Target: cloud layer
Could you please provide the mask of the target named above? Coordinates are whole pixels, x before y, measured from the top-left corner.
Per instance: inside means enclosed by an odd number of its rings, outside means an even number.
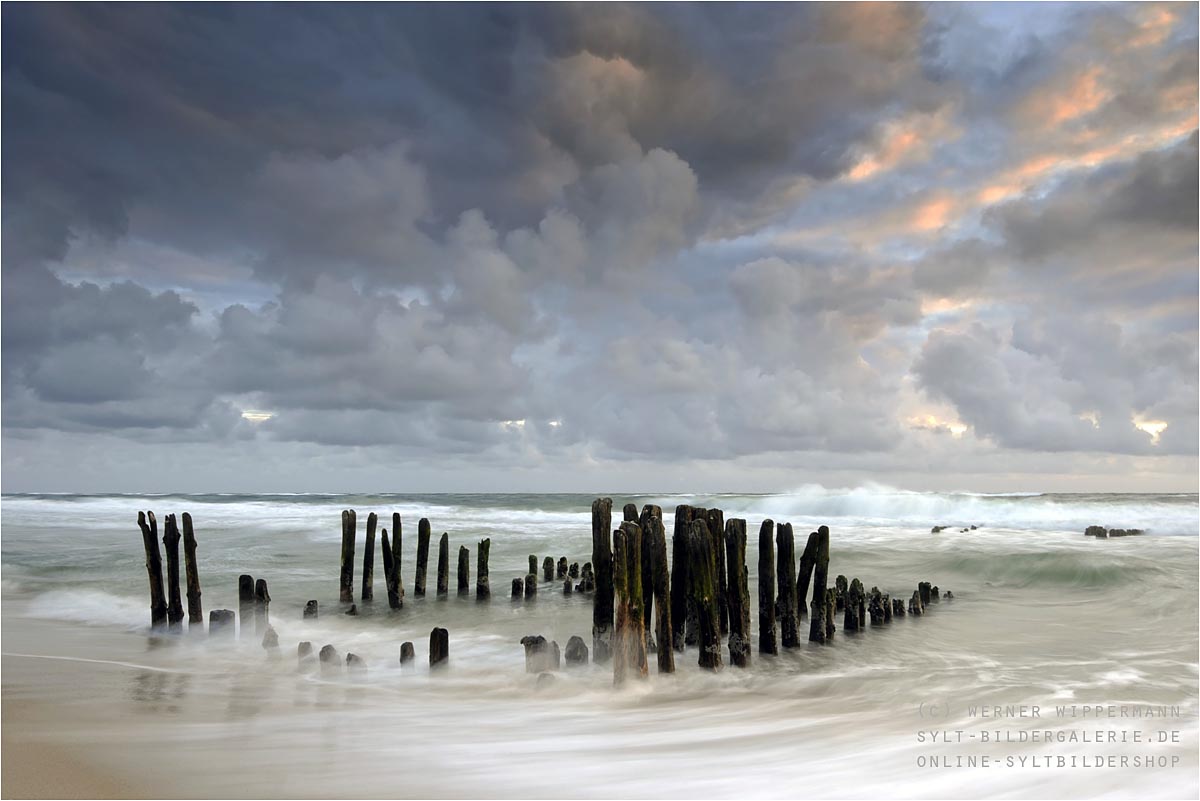
[[[283,7],[20,5],[3,8],[3,479],[8,490],[721,490],[774,490],[812,481],[847,484],[875,479],[924,489],[1194,489],[1197,469],[1197,14],[1190,4],[995,6],[880,4],[589,6],[490,6],[473,15],[445,6]]]

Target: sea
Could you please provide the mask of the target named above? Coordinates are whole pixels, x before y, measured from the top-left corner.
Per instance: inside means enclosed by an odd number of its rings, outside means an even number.
[[[0,574],[5,734],[57,750],[159,797],[704,798],[1197,797],[1200,505],[1196,494],[916,493],[873,485],[846,490],[807,486],[788,493],[681,495],[557,494],[193,494],[133,495],[8,494],[0,498]],[[669,539],[677,504],[715,507],[746,521],[754,654],[749,668],[699,669],[694,647],[676,655],[677,672],[659,675],[651,653],[648,678],[614,687],[611,663],[559,669],[550,681],[526,672],[522,636],[542,635],[563,647],[575,635],[592,647],[592,597],[542,580],[535,600],[510,600],[510,580],[526,575],[529,557],[591,561],[591,501],[605,495],[614,501],[614,525],[624,503],[661,505]],[[757,654],[757,532],[764,519],[792,523],[800,553],[811,530],[830,527],[830,581],[840,574],[906,600],[923,580],[953,594],[926,611],[853,634],[839,629],[830,643]],[[238,638],[209,640],[202,626],[176,634],[152,631],[139,511],[155,511],[161,532],[165,515],[189,512],[194,522],[204,610],[236,609],[239,574],[267,580],[280,653],[264,650],[250,623]],[[366,518],[373,511],[390,531],[393,512],[402,516],[403,609],[389,610],[377,535],[372,601],[360,600]],[[341,512],[357,511],[356,616],[338,604]],[[366,671],[324,674],[299,670],[296,647],[302,640],[362,657]],[[427,597],[412,594],[419,519],[433,527]],[[474,595],[477,544],[490,537],[490,601]],[[450,595],[434,595],[438,538],[445,531],[450,543]],[[432,628],[449,630],[450,666],[431,673],[427,663]],[[454,573],[460,545],[470,550],[471,592],[458,597]],[[1145,530],[1142,536],[1100,540],[1083,534],[1088,525]],[[401,670],[400,644],[414,642],[417,662]],[[309,599],[318,600],[319,618],[301,617]]]

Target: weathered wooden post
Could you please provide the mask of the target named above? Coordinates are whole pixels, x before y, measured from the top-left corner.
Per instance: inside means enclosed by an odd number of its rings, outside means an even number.
[[[694,597],[689,593],[686,597],[686,604],[684,626],[684,640],[685,646],[695,646],[699,644],[698,623],[698,616]],[[691,519],[687,528],[690,537],[691,522],[700,521],[704,524],[710,540],[712,539],[711,532],[708,527],[708,508],[692,507],[691,512]]]
[[[529,568],[528,573],[536,575],[538,570],[538,563],[536,555],[531,554],[528,558],[529,564]]]
[[[449,548],[448,533],[444,532],[440,537],[439,544],[437,574],[437,586],[436,590],[439,597],[448,595]]]
[[[856,577],[849,585],[844,602],[844,618],[843,627],[846,633],[860,631],[862,627],[862,621],[860,617],[863,603],[863,587],[860,581]]]
[[[913,594],[909,602],[908,609],[908,614],[916,616],[921,616],[924,612],[924,607],[922,603],[919,590],[913,592]]]
[[[568,562],[565,556],[558,560],[555,579],[559,580],[566,579],[568,572]]]
[[[340,673],[342,664],[340,656],[335,648],[330,644],[326,644],[319,650],[319,660],[322,674]]]
[[[918,587],[918,591],[922,606],[923,607],[928,606],[930,602],[931,592],[931,584],[928,582],[919,582]]]
[[[746,546],[746,520],[733,518],[727,521],[724,534],[726,557],[725,562],[728,574],[727,582],[729,625],[729,636],[728,643],[731,664],[738,667],[749,667],[751,663],[750,603],[748,585],[748,570],[745,562]]]
[[[415,651],[414,644],[410,641],[401,642],[400,651],[400,663],[402,671],[407,667],[411,668],[411,663],[415,661]]]
[[[537,595],[538,585],[537,577],[536,573],[528,573],[524,580],[524,592],[526,600],[535,600]]]
[[[572,592],[572,581],[568,578],[563,580],[563,595],[570,595]]]
[[[488,564],[490,551],[490,538],[485,538],[479,542],[477,550],[477,564],[476,597],[477,601],[483,601],[490,598],[490,587],[489,568]]]
[[[449,653],[448,632],[445,628],[435,627],[430,633],[429,662],[431,671],[443,668],[448,665]]]
[[[891,601],[893,618],[905,616],[905,606],[902,598],[893,598]]]
[[[394,574],[394,581],[396,589],[398,604],[396,608],[402,608],[405,595],[402,573],[402,556],[403,540],[401,515],[393,512],[392,519],[392,543]]]
[[[342,510],[342,536],[341,559],[340,591],[339,600],[343,604],[353,603],[353,578],[356,529],[356,515],[354,510]]]
[[[643,509],[642,549],[649,552],[649,575],[646,571],[646,558],[642,559],[643,567],[642,581],[649,585],[649,596],[644,592],[643,597],[652,597],[655,616],[654,630],[657,642],[656,653],[659,673],[673,673],[675,669],[672,642],[671,603],[669,593],[669,577],[665,533],[660,506],[646,505]]]
[[[809,641],[814,642],[825,643],[825,603],[828,573],[829,549],[829,528],[822,525],[818,530],[818,536],[814,564]]]
[[[653,529],[656,525],[654,517],[656,509],[659,516],[657,525],[661,526],[661,510],[656,506],[644,505],[637,523],[642,530],[641,557],[642,603],[643,624],[646,635],[647,654],[654,653],[656,649],[654,631],[653,610],[654,606],[653,585]]]
[[[719,621],[719,630],[722,636],[729,632],[728,614],[727,585],[724,536],[725,526],[723,509],[708,509],[707,516],[709,535],[712,541],[715,564],[714,568],[717,578],[717,598]]]
[[[776,583],[774,549],[774,522],[769,519],[763,522],[760,528],[758,564],[759,652],[766,654],[778,654],[776,618],[776,607],[774,595]]]
[[[872,626],[884,625],[888,616],[885,612],[885,604],[884,597],[878,587],[872,587],[869,594],[868,613],[870,617],[870,622]]]
[[[270,626],[269,621],[269,611],[270,597],[266,580],[260,578],[255,583],[254,593],[255,601],[254,610],[255,630],[256,636],[262,636]]]
[[[389,538],[388,529],[384,528],[381,532],[381,548],[385,579],[385,586],[388,597],[389,609],[401,608],[401,604],[397,590],[395,565]]]
[[[236,629],[236,616],[233,610],[218,609],[210,611],[209,626],[208,633],[210,637],[221,636],[232,639],[234,637]]]
[[[619,685],[629,678],[645,678],[648,674],[645,622],[642,606],[644,600],[642,582],[642,530],[638,524],[627,519],[613,534],[613,581],[616,598],[616,615],[614,645],[614,684]],[[628,518],[630,503],[624,512]]]
[[[538,673],[558,669],[558,663],[557,655],[551,647],[551,643],[542,635],[528,635],[521,638],[520,642],[524,648],[525,658],[525,668],[527,673]]]
[[[614,618],[613,599],[613,561],[610,537],[612,500],[608,498],[597,498],[592,505],[592,563],[595,574],[596,587],[593,602],[593,663],[607,662],[611,657],[611,638]]]
[[[470,590],[469,565],[469,549],[465,546],[460,546],[458,554],[457,577],[457,593],[459,597],[465,596],[469,596]]]
[[[318,619],[318,602],[316,599],[307,601],[303,611],[303,619]]]
[[[373,576],[376,528],[378,519],[376,513],[370,512],[367,519],[365,547],[363,557],[363,566],[361,598],[364,602],[373,601]]]
[[[267,625],[261,643],[264,650],[266,650],[270,659],[277,659],[279,656],[279,641],[277,633],[272,626]]]
[[[346,657],[346,667],[351,674],[356,674],[360,675],[365,673],[367,668],[365,661],[359,655],[352,653],[348,653]]]
[[[780,628],[781,643],[784,648],[791,648],[799,645],[795,576],[796,572],[793,529],[791,523],[781,523],[776,526],[777,564],[776,574],[778,585],[777,608],[776,613]]]
[[[623,518],[624,522],[630,522],[637,523],[639,519],[638,511],[636,505],[632,503],[628,503],[623,506]]]
[[[250,622],[253,618],[255,606],[254,578],[247,574],[241,574],[238,580],[239,608],[238,612],[240,624],[239,628],[240,636],[249,635]]]
[[[688,542],[688,574],[690,595],[696,612],[697,624],[698,663],[701,668],[719,670],[722,665],[717,599],[717,583],[715,574],[715,560],[711,552],[712,542],[705,519],[696,519],[691,524]]]
[[[824,618],[825,624],[825,632],[826,642],[831,641],[836,631],[836,618],[837,598],[836,589],[832,587],[828,587],[826,591],[825,612]]]
[[[581,637],[573,635],[568,640],[564,653],[565,662],[568,666],[575,665],[584,665],[588,664],[589,656],[589,650],[584,641]]]
[[[580,577],[580,567],[578,561],[570,564],[568,572],[569,577],[574,579]]]
[[[138,524],[142,532],[150,587],[151,613],[152,628],[161,627],[167,623],[167,605],[164,592],[162,566],[157,534],[157,524],[153,512],[146,513],[138,512]]]
[[[511,591],[511,600],[515,602],[522,600],[524,596],[524,578],[515,578],[512,580]]]
[[[313,653],[313,647],[311,641],[300,641],[297,649],[298,669],[302,672],[306,672],[311,671],[314,667],[315,657]]]
[[[931,587],[931,597],[930,599],[932,603],[938,603],[940,598],[939,590],[938,586],[935,585]]]
[[[175,515],[170,513],[165,519],[163,540],[167,563],[167,585],[168,605],[167,612],[168,622],[171,629],[181,629],[184,614],[180,589],[179,572],[179,544],[181,537],[177,527]]]
[[[427,567],[431,530],[429,521],[425,518],[421,518],[418,525],[418,541],[416,561],[416,572],[414,582],[414,597],[425,597]]]
[[[189,513],[183,512],[182,517],[184,554],[187,592],[189,629],[193,626],[198,626],[202,633],[204,626],[204,619],[201,600],[202,596],[198,574],[198,565],[196,552],[197,544],[193,530],[192,519]]]
[[[543,579],[547,582],[553,581],[555,577],[555,563],[553,557],[548,556],[543,559],[542,567]]]
[[[686,637],[687,601],[687,540],[690,523],[692,519],[692,507],[685,505],[678,505],[675,510],[672,541],[672,553],[670,581],[672,639],[671,643],[674,650],[682,652],[685,646]]]
[[[810,533],[799,563],[799,572],[797,578],[797,617],[798,621],[806,618],[808,614],[807,598],[817,555],[819,536],[815,531]]]

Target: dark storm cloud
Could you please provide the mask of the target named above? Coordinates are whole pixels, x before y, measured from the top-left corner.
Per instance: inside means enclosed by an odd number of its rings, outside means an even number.
[[[885,4],[441,5],[21,5],[3,8],[3,423],[24,467],[58,463],[37,455],[37,442],[71,442],[125,465],[139,443],[189,445],[199,472],[233,476],[220,447],[272,462],[295,452],[354,473],[386,450],[395,460],[542,470],[561,478],[605,464],[679,462],[711,470],[811,465],[903,476],[909,463],[978,464],[981,471],[1074,469],[1076,452],[1117,454],[1195,467],[1197,185],[1195,8],[1179,5],[1054,6],[1036,15],[1018,6]]]

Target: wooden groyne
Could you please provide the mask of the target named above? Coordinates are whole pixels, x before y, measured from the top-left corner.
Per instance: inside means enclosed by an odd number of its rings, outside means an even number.
[[[537,634],[523,638],[527,669],[540,675],[568,666],[611,663],[614,685],[648,677],[651,653],[659,673],[674,673],[678,655],[694,648],[697,667],[716,672],[727,663],[743,670],[753,665],[751,576],[747,560],[747,520],[726,517],[722,509],[678,505],[669,549],[660,506],[624,504],[620,525],[613,527],[611,498],[596,498],[591,507],[591,560],[580,564],[563,557],[528,555],[528,573],[512,580],[511,601],[525,603],[536,600],[540,583],[563,581],[563,596],[591,595],[592,650],[580,636],[571,636],[562,655],[557,643]],[[832,645],[839,621],[845,634],[858,636],[902,618],[927,616],[933,605],[955,596],[928,581],[917,582],[915,589],[887,593],[841,574],[829,583],[831,534],[826,525],[809,534],[797,564],[793,526],[767,519],[760,523],[758,545],[758,652],[769,657],[801,645],[800,622],[807,618],[809,643]],[[136,519],[142,536],[149,587],[151,630],[181,630],[184,617],[180,545],[186,590],[188,627],[204,632],[196,533],[190,513],[182,513],[182,534],[173,513],[165,516],[161,552],[154,512],[139,512]],[[209,614],[208,633],[212,641],[253,637],[273,660],[279,657],[279,636],[270,618],[271,597],[266,579],[243,572],[237,579],[238,610],[214,609]],[[362,614],[419,615],[422,605],[404,606],[401,515],[393,512],[391,531],[382,529],[381,544],[388,608],[372,611],[376,512],[366,516],[361,588]],[[343,510],[338,599],[344,613],[358,616],[353,584],[356,548],[356,510]],[[343,659],[332,643],[315,655],[310,640],[298,644],[299,667],[339,675],[344,667],[360,677],[366,676],[367,660],[351,652]],[[431,531],[430,520],[422,518],[418,526],[414,596],[424,597]],[[475,595],[478,602],[490,601],[490,537],[477,541]],[[439,670],[449,665],[449,630],[435,625],[429,637],[429,669]],[[448,595],[450,550],[449,533],[440,535],[435,589],[440,600]],[[457,555],[457,598],[471,595],[470,549],[459,544]],[[297,617],[306,624],[318,619],[319,599],[309,599]],[[410,668],[415,658],[412,641],[400,643],[401,668]]]

